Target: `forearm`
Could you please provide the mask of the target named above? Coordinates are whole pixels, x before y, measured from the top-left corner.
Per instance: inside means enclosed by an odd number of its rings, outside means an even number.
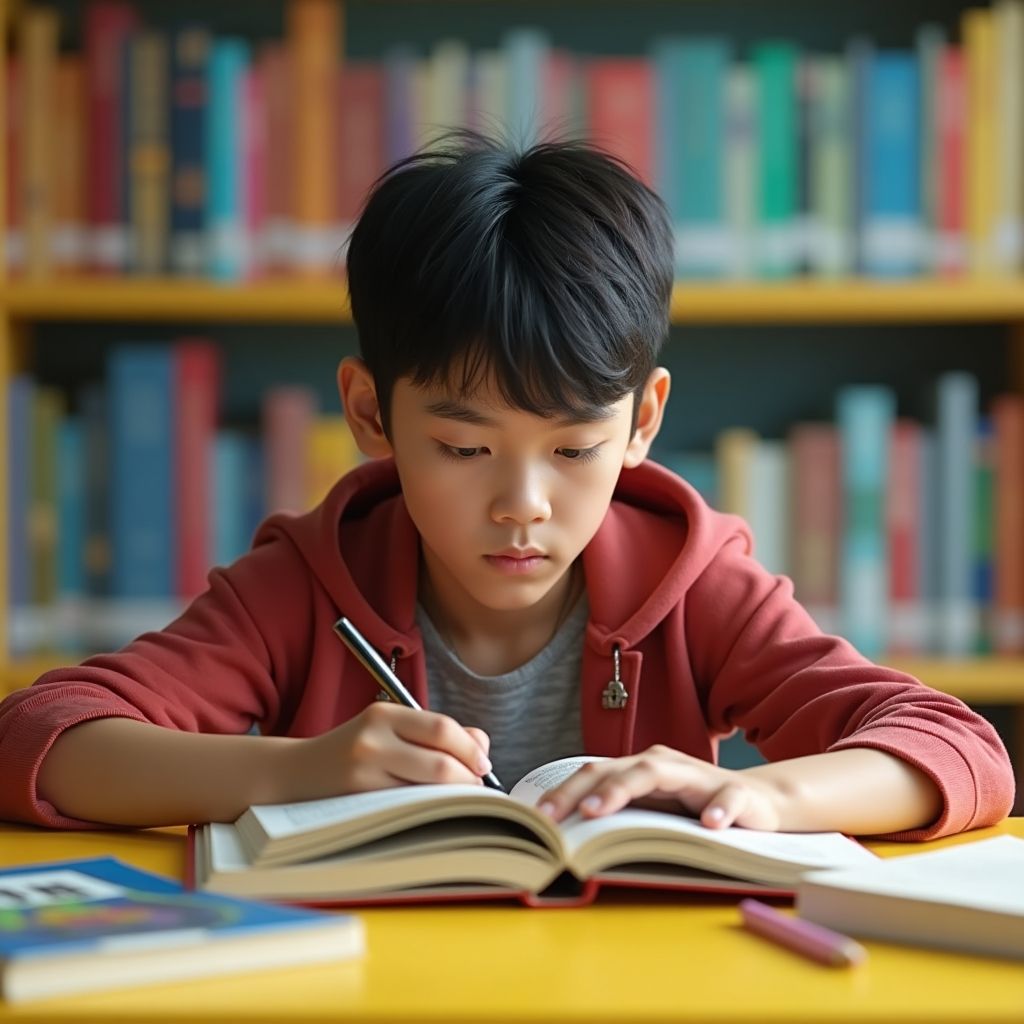
[[[870,748],[856,748],[818,754],[749,768],[741,773],[768,784],[775,793],[780,816],[779,828],[784,831],[837,831],[853,835],[873,835],[907,831],[925,826],[936,820],[942,809],[941,794],[932,780],[923,772],[894,755]]]
[[[38,775],[38,796],[52,804],[62,815],[101,823],[141,827],[212,821],[232,821],[252,803],[283,802],[301,797],[291,789],[295,784],[291,763],[300,740],[246,735],[213,735],[182,732],[124,718],[104,718],[81,723],[60,735],[44,759]]]

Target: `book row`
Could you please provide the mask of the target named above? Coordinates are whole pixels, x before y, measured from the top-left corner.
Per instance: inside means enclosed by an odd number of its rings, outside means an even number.
[[[112,346],[103,379],[84,387],[70,402],[61,391],[20,374],[10,381],[8,450],[9,651],[15,656],[51,650],[78,651],[118,647],[142,631],[165,624],[205,587],[209,567],[228,564],[248,549],[258,523],[272,511],[302,512],[314,506],[358,458],[342,414],[319,411],[315,393],[301,386],[275,386],[262,395],[258,423],[241,429],[219,425],[219,348],[206,339],[187,338],[171,344]]]
[[[341,414],[318,411],[315,393],[301,386],[275,386],[261,396],[258,422],[242,428],[220,422],[219,348],[209,340],[188,337],[171,344],[116,345],[109,350],[104,378],[70,397],[23,374],[12,379],[9,394],[8,455],[9,647],[15,656],[59,648],[74,652],[118,646],[144,630],[165,624],[204,588],[210,566],[228,564],[247,550],[258,523],[271,512],[310,510],[360,457]],[[654,456],[694,485],[714,507],[743,516],[754,532],[754,556],[769,570],[792,580],[796,595],[824,630],[843,634],[867,655],[932,653],[953,656],[1024,653],[1024,395],[1000,394],[983,411],[975,377],[952,371],[934,381],[933,417],[926,423],[898,415],[895,395],[886,385],[847,385],[836,394],[834,422],[796,422],[783,439],[767,439],[742,426],[720,431],[713,452],[661,451]]]
[[[747,428],[730,428],[718,434],[713,452],[669,452],[660,459],[693,484],[716,508],[744,516],[754,535],[754,555],[769,570],[792,580],[795,593],[823,630],[844,636],[874,659],[887,653],[965,656],[1024,651],[1024,395],[1003,393],[982,409],[977,379],[966,371],[945,373],[932,382],[929,423],[898,415],[895,393],[885,385],[849,385],[836,392],[833,422],[796,422],[784,439],[766,439]]]
[[[229,280],[276,272],[325,273],[334,269],[367,191],[383,169],[437,137],[442,128],[469,127],[526,141],[565,135],[584,137],[620,156],[665,198],[674,222],[679,277],[756,277],[1005,273],[1021,270],[1024,253],[1024,0],[1005,0],[965,11],[958,39],[927,23],[904,48],[877,49],[867,37],[852,38],[840,53],[805,52],[790,42],[764,41],[741,53],[726,37],[655,36],[645,55],[597,56],[568,52],[531,27],[509,30],[492,47],[474,51],[454,37],[421,52],[398,44],[374,60],[347,60],[342,53],[341,7],[333,0],[287,0],[285,38],[257,44],[191,24],[170,31],[146,28],[136,7],[121,0],[94,0],[86,6],[81,52],[60,53],[58,13],[47,7],[27,7],[19,18],[18,45],[7,66],[7,259],[10,270],[36,276],[72,270],[203,275]]]

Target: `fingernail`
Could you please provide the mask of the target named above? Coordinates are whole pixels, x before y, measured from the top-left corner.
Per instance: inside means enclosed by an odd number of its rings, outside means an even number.
[[[544,801],[538,805],[539,812],[544,815],[550,817],[554,817],[555,809],[555,805],[549,801]]]
[[[590,795],[581,802],[581,809],[590,812],[600,809],[602,802],[602,798],[597,795]]]
[[[492,767],[491,761],[486,756],[481,756],[477,761],[477,773],[481,775],[491,771]]]
[[[713,821],[720,821],[724,819],[725,815],[725,810],[720,807],[713,807],[707,810],[707,816]]]

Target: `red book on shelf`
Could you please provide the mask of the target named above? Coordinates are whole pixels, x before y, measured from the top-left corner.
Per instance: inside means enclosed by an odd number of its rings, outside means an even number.
[[[308,510],[308,460],[309,440],[317,410],[316,396],[310,389],[298,386],[279,386],[268,391],[263,401],[263,433],[266,456],[266,505],[268,513],[285,512],[300,513]]]
[[[138,16],[133,6],[113,0],[96,0],[85,7],[84,30],[88,125],[86,161],[87,179],[87,213],[93,269],[118,272],[125,268],[128,256],[128,226],[122,217],[121,206],[123,192],[122,153],[127,142],[122,132],[122,95],[124,87],[122,48],[128,37],[138,26]]]
[[[922,426],[910,419],[898,419],[892,428],[886,497],[885,524],[889,554],[889,596],[890,600],[889,649],[899,653],[921,653],[926,645],[926,621],[918,585],[920,577],[920,546],[916,537],[920,528]]]
[[[385,154],[385,72],[380,64],[367,62],[351,62],[339,69],[335,113],[338,162],[336,176],[337,188],[336,199],[338,219],[342,234],[346,239],[357,218],[370,187],[384,169]]]
[[[218,348],[210,341],[189,338],[178,342],[174,348],[175,435],[173,443],[176,488],[174,521],[177,534],[178,559],[175,586],[178,596],[192,598],[205,590],[207,573],[212,563],[212,494],[211,477],[216,428],[220,373]]]
[[[586,72],[586,84],[591,136],[597,144],[626,161],[646,184],[653,187],[655,84],[651,62],[642,58],[601,58],[589,61]]]
[[[1024,395],[1006,394],[996,398],[992,406],[992,420],[995,439],[995,529],[993,645],[999,654],[1024,654]]]
[[[259,246],[264,270],[283,272],[289,268],[291,259],[291,235],[294,224],[292,162],[289,158],[291,148],[293,94],[290,55],[284,44],[273,43],[266,46],[259,60],[263,75],[266,148],[264,226]]]
[[[946,47],[940,53],[938,62],[936,106],[939,164],[937,170],[937,263],[940,274],[955,275],[963,272],[966,266],[965,217],[966,192],[965,181],[967,94],[965,62],[960,47]]]

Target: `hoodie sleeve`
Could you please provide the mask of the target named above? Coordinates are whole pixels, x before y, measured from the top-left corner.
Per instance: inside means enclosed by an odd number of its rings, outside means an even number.
[[[746,537],[734,534],[722,547],[693,585],[687,600],[687,640],[696,680],[704,689],[709,728],[722,735],[738,726],[769,761],[855,747],[869,747],[895,755],[924,771],[940,787],[944,810],[929,827],[886,837],[901,840],[923,840],[993,824],[1010,813],[1015,781],[1007,753],[993,726],[958,699],[927,687],[910,675],[874,664],[841,638],[823,634],[793,595],[791,580],[771,575],[750,556]]]
[[[97,826],[63,816],[36,795],[39,766],[62,731],[88,720],[106,717],[124,717],[186,732],[246,733],[255,722],[273,725],[281,712],[287,681],[304,679],[298,646],[286,642],[287,633],[302,635],[303,630],[285,629],[282,624],[300,619],[309,603],[309,581],[289,543],[272,541],[255,549],[228,568],[211,572],[208,590],[190,605],[183,615],[160,632],[146,633],[117,653],[93,657],[76,667],[60,668],[43,675],[33,686],[11,693],[0,706],[0,818],[73,829]]]

